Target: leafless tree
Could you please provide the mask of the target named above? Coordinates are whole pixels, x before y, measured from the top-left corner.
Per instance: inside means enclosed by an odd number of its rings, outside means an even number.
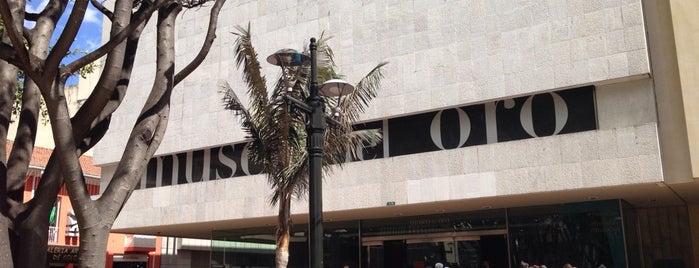
[[[1,267],[43,267],[47,265],[48,217],[60,187],[65,184],[80,227],[79,267],[104,267],[108,234],[119,212],[138,182],[147,164],[161,142],[168,120],[170,97],[173,87],[198,67],[208,53],[214,39],[219,11],[226,0],[215,0],[211,9],[207,35],[197,56],[179,72],[175,72],[174,32],[176,15],[184,8],[199,7],[208,1],[158,0],[150,1],[116,0],[111,11],[96,0],[75,0],[69,9],[68,0],[49,1],[46,7],[37,14],[25,12],[26,0],[0,0],[0,15],[5,28],[0,46],[0,138],[6,140],[15,138],[9,156],[6,152],[7,143],[1,143],[0,154],[0,261]],[[117,109],[127,91],[141,32],[157,11],[157,59],[153,85],[148,98],[133,129],[115,174],[100,198],[93,200],[89,196],[78,157],[97,143],[105,133],[110,123],[111,114]],[[41,98],[45,101],[56,147],[50,158],[34,196],[31,200],[23,200],[23,188],[35,142]],[[110,39],[99,48],[71,62],[62,63],[76,37],[89,4],[94,5],[111,22]],[[83,67],[103,57],[105,59],[99,80],[92,93],[73,117],[69,116],[64,89],[67,79]],[[25,75],[16,137],[8,137],[8,129],[19,70]],[[61,32],[57,23],[62,14],[69,11],[70,15]],[[36,22],[32,29],[24,26],[24,20]],[[60,36],[54,44],[49,43],[54,32]]]

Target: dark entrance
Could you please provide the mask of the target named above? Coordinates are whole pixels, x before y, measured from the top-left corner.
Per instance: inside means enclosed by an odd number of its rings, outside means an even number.
[[[508,267],[508,262],[507,239],[506,235],[489,235],[485,236],[481,236],[480,242],[481,250],[481,255],[482,261],[487,261],[490,263],[490,267],[495,268]]]
[[[458,268],[481,268],[483,261],[487,260],[491,263],[491,267],[507,267],[508,260],[507,240],[503,230],[492,230],[487,232],[468,232],[414,235],[366,238],[363,243],[365,267],[374,268],[434,268],[437,263],[441,263],[443,267]]]

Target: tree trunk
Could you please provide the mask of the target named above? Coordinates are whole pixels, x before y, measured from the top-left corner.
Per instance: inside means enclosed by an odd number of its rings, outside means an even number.
[[[130,194],[134,189],[140,174],[136,176],[133,172],[121,173],[122,164],[130,166],[125,168],[142,174],[147,162],[138,161],[134,159],[149,159],[156,151],[166,127],[168,119],[170,95],[174,84],[174,27],[176,16],[182,8],[179,4],[173,4],[158,10],[157,41],[157,51],[158,57],[156,62],[157,68],[155,82],[150,95],[131,135],[124,156],[131,158],[120,165],[102,197],[96,201],[85,200],[97,209],[97,211],[76,211],[80,224],[80,248],[79,252],[80,260],[79,267],[104,267],[106,260],[106,248],[111,224],[116,218],[121,207],[127,201]],[[126,185],[127,192],[121,192],[114,196],[111,190],[115,181]],[[94,215],[100,215],[97,222],[93,217]],[[83,227],[83,223],[87,223],[88,227]],[[74,201],[74,206],[80,203]],[[141,133],[141,135],[134,135],[134,133]],[[134,142],[141,145],[145,146],[134,145]],[[82,219],[80,214],[86,215]],[[140,154],[144,157],[135,157]],[[109,222],[108,226],[105,222]]]
[[[48,214],[46,218],[39,218],[36,216],[42,213],[34,213],[30,217],[26,219],[21,223],[16,225],[16,231],[21,239],[18,242],[18,249],[16,254],[17,258],[15,267],[20,268],[46,267],[48,264],[47,260],[48,234]]]
[[[11,112],[14,101],[14,94],[16,90],[17,76],[17,68],[4,61],[0,61],[0,89],[2,92],[0,95],[0,138],[7,141],[8,127],[10,122]],[[13,266],[13,262],[11,246],[16,239],[10,240],[11,227],[11,220],[8,216],[9,212],[4,209],[0,215],[0,241],[6,241],[0,244],[0,266],[5,267]],[[2,164],[0,167],[0,184],[4,188],[7,184],[7,160],[6,147],[7,143],[2,143],[0,147],[0,161]],[[6,195],[8,188],[0,189],[2,200],[0,202],[5,202]]]
[[[49,223],[48,219],[57,195],[62,183],[59,166],[55,156],[53,153],[46,166],[45,172],[40,181],[39,186],[35,192],[34,197],[26,204],[29,206],[16,217],[23,220],[15,223],[15,227],[20,233],[21,238],[13,245],[16,256],[20,252],[25,252],[28,254],[22,254],[23,258],[15,258],[15,267],[41,267],[35,265],[45,265],[47,262],[47,247]],[[29,237],[25,239],[22,235],[26,233]]]
[[[275,259],[276,268],[286,268],[288,264],[289,254],[290,233],[290,229],[292,224],[290,208],[291,200],[291,196],[289,193],[279,200],[278,224],[277,237],[276,241],[277,245]]]
[[[94,226],[85,228],[81,227],[79,230],[80,240],[79,254],[80,262],[78,267],[91,267],[98,268],[105,267],[108,239],[111,228],[101,224]]]
[[[13,259],[10,244],[12,243],[0,243],[0,266],[8,267],[13,264]],[[5,241],[10,242],[10,220],[6,217],[4,215],[0,215],[0,241]]]

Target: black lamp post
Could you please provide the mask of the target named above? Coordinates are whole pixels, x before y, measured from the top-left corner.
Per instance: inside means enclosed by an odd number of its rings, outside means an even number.
[[[330,80],[319,89],[317,82],[317,46],[315,38],[310,38],[310,57],[291,49],[283,49],[268,57],[267,62],[282,67],[300,66],[310,61],[311,69],[310,93],[308,98],[303,102],[285,94],[286,100],[304,112],[308,119],[306,124],[307,136],[307,147],[309,158],[309,233],[308,237],[309,245],[309,262],[311,268],[323,268],[323,241],[324,237],[322,211],[322,169],[325,123],[327,119],[324,111],[326,106],[320,96],[333,97],[340,97],[353,91],[353,86],[343,81],[336,79]]]

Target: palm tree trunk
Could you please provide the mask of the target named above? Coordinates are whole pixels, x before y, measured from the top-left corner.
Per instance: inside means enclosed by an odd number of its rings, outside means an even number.
[[[292,225],[290,208],[291,200],[291,195],[287,194],[281,199],[279,203],[278,224],[277,237],[276,241],[277,245],[275,258],[276,268],[286,268],[288,264],[289,254],[290,232],[291,225]]]

